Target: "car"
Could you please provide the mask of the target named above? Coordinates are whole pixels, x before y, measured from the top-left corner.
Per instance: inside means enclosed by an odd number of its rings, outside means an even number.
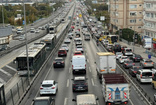
[[[73,92],[78,91],[88,91],[88,85],[87,80],[84,76],[80,76],[79,77],[75,77],[75,78],[71,80],[73,80],[72,89],[73,87]]]
[[[126,60],[125,62],[124,60],[123,67],[126,68],[132,68],[130,67],[135,66],[135,62],[134,64],[132,60]]]
[[[117,61],[121,56],[123,56],[122,52],[116,52],[116,57]]]
[[[136,72],[141,69],[143,68],[140,66],[131,66],[133,67],[129,69],[129,74],[134,77],[136,76]]]
[[[64,41],[64,43],[68,44],[72,41],[68,38],[66,38]]]
[[[103,47],[104,45],[106,47],[109,43],[109,41],[104,39],[105,40],[102,40]]]
[[[16,33],[18,34],[22,34],[23,33],[23,29],[17,29]]]
[[[38,97],[34,98],[32,104],[30,105],[55,105],[55,99],[51,97],[47,96],[45,97]]]
[[[121,64],[125,62],[124,61],[129,59],[128,56],[121,56],[119,59],[119,61]]]
[[[121,50],[123,54],[125,48],[127,48],[127,46],[121,46]]]
[[[144,68],[153,68],[154,66],[154,62],[150,59],[142,59],[144,60],[140,61],[141,66]]]
[[[54,80],[45,80],[41,83],[40,90],[40,95],[49,94],[56,94],[58,89],[58,83]]]
[[[81,51],[83,54],[84,51],[82,45],[77,45],[76,47],[76,51]]]
[[[75,45],[77,46],[78,45],[82,45],[82,39],[78,38],[76,39],[75,40]]]
[[[142,70],[138,70],[136,74],[136,79],[141,83],[151,83],[152,82],[153,72],[149,69],[140,69]]]
[[[144,58],[140,57],[142,56],[138,54],[132,54],[134,55],[129,58],[131,59],[135,62],[140,61]]]
[[[108,44],[107,47],[106,46],[107,51],[111,52],[112,50],[112,48],[113,44]]]
[[[66,49],[67,53],[69,50],[69,48],[67,44],[62,44],[61,48]]]
[[[130,48],[124,48],[123,54],[126,56],[132,56],[133,54],[132,49]]]
[[[31,28],[30,31],[30,33],[35,33],[37,31],[33,28]]]
[[[53,66],[54,68],[59,67],[64,67],[65,66],[65,62],[63,58],[62,57],[58,57],[54,59],[56,60],[53,61]]]
[[[38,29],[36,29],[36,33],[40,33],[40,30]]]
[[[74,55],[82,55],[82,52],[80,51],[76,51],[75,50]]]
[[[60,48],[62,49],[59,49],[58,53],[58,57],[63,56],[67,56],[67,52],[66,49]]]
[[[90,40],[90,34],[85,33],[87,34],[84,35],[84,39],[86,40]]]

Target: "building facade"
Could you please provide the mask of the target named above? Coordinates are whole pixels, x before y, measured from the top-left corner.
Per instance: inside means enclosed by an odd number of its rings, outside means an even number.
[[[114,32],[115,32],[120,29],[126,28],[130,28],[130,29],[134,30],[140,34],[144,33],[143,32],[143,5],[144,1],[142,0],[109,0],[109,4],[110,20],[110,30]]]
[[[144,20],[144,25],[143,29],[144,35],[143,33],[144,36],[148,36],[152,38],[153,38],[153,49],[156,49],[156,0],[144,0],[144,18],[143,16]]]

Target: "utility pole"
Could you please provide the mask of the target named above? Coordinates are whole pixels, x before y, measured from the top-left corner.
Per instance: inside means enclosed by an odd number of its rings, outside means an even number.
[[[135,25],[136,21],[136,13],[134,16],[134,21],[135,19],[134,24],[134,29],[133,42],[133,53],[135,49],[135,47],[134,49],[135,41],[135,27],[136,23]]]
[[[28,80],[30,86],[30,76],[29,63],[28,50],[28,46],[27,37],[26,24],[26,20],[25,7],[24,0],[23,0],[23,4],[24,14],[24,22],[25,36],[26,48],[27,62],[27,68],[28,72],[27,70],[28,74]]]
[[[3,4],[3,0],[2,1],[2,16],[3,26],[4,28],[4,15]]]

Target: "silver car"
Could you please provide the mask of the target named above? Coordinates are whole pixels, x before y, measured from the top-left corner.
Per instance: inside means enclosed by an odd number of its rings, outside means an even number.
[[[152,68],[154,67],[154,62],[152,60],[148,59],[142,59],[144,60],[140,61],[142,67],[145,68],[149,67]]]

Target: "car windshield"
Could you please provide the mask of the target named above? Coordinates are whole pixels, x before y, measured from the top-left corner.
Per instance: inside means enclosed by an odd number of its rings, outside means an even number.
[[[59,50],[59,52],[65,52],[65,50]]]
[[[62,61],[64,59],[55,59],[55,61]]]
[[[143,71],[142,76],[152,76],[152,72],[144,72]]]
[[[137,57],[142,57],[139,55],[134,55]]]
[[[143,68],[140,67],[134,67],[133,69],[134,71],[138,71],[138,70]]]
[[[129,49],[126,49],[127,52],[131,52],[133,50]]]
[[[51,84],[42,84],[42,87],[50,87],[54,85]]]
[[[82,48],[82,46],[77,46],[77,48]]]
[[[44,100],[38,100],[34,102],[34,105],[48,105],[48,101]]]
[[[122,53],[121,52],[117,52],[116,55],[122,55]]]
[[[75,80],[74,83],[78,84],[82,84],[86,81],[84,80]]]
[[[153,61],[149,60],[144,61],[147,63],[151,63]]]

